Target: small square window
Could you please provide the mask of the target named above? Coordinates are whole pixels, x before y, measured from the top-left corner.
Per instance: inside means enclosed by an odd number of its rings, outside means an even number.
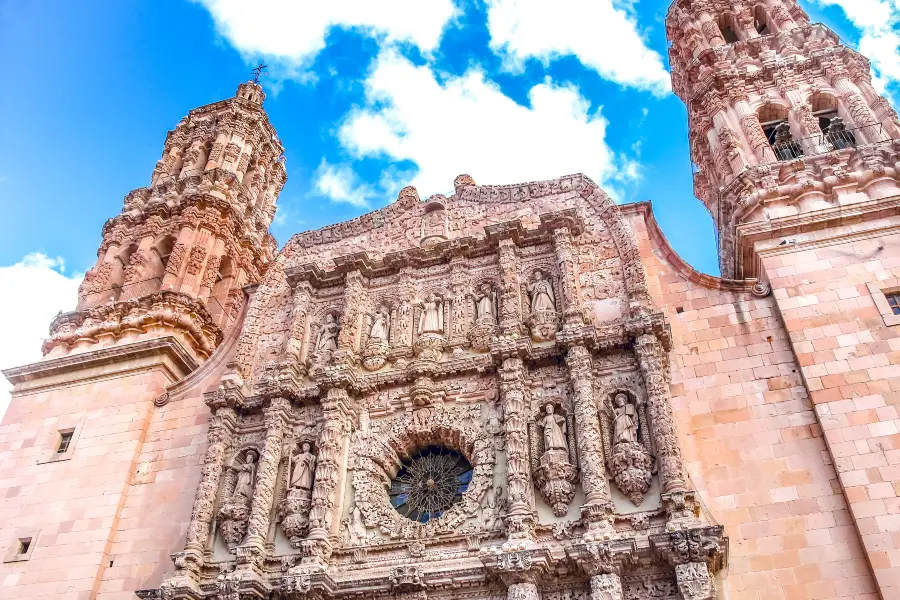
[[[17,554],[24,555],[28,553],[32,543],[32,538],[21,538],[17,541],[19,545]]]
[[[888,302],[890,308],[894,315],[900,315],[900,293],[886,293],[885,296]]]
[[[60,432],[60,440],[57,449],[57,454],[61,454],[65,453],[68,449],[70,445],[73,438],[74,433],[72,430],[67,432]]]

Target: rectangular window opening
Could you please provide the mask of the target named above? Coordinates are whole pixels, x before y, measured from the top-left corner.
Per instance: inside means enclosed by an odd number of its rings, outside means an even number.
[[[57,449],[57,454],[61,454],[65,453],[68,449],[71,443],[73,437],[74,431],[68,431],[66,432],[60,432],[60,440]]]
[[[888,302],[889,307],[894,315],[900,315],[900,292],[895,292],[891,293],[885,293],[885,296]]]
[[[32,538],[20,538],[18,541],[18,554],[21,555],[27,554],[31,546],[32,542]]]

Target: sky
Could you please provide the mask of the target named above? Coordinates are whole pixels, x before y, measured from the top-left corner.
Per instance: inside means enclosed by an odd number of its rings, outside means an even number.
[[[266,109],[286,149],[288,181],[280,197],[272,233],[282,246],[292,234],[352,218],[390,203],[404,185],[415,185],[422,197],[451,191],[455,175],[468,172],[478,184],[511,184],[584,172],[622,203],[652,200],[656,218],[676,251],[699,271],[718,275],[715,234],[709,213],[693,196],[685,108],[670,88],[664,20],[669,0],[336,0],[323,3],[282,0],[33,0],[0,0],[0,69],[6,81],[0,99],[0,281],[0,368],[40,359],[40,344],[55,313],[74,308],[80,276],[95,263],[103,221],[117,214],[128,191],[147,185],[167,133],[190,109],[231,96],[260,59],[270,65],[262,82],[267,92]],[[900,98],[900,0],[800,0],[815,22],[824,22],[873,61],[879,88]],[[0,414],[8,401],[3,381],[0,385]]]

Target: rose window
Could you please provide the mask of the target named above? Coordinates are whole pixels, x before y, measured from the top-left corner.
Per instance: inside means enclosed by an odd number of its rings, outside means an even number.
[[[389,495],[392,506],[402,515],[408,519],[422,523],[426,523],[441,516],[450,507],[459,502],[471,483],[473,472],[472,467],[463,455],[456,451],[436,446],[429,446],[403,462],[403,466],[391,483]]]

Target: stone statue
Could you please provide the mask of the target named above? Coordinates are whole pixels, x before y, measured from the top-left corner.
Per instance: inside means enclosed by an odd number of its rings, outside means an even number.
[[[253,495],[253,489],[255,477],[257,454],[253,451],[247,451],[244,463],[239,466],[236,484],[234,489],[233,498],[239,501],[244,499],[249,501]]]
[[[540,270],[536,270],[533,275],[532,281],[527,285],[528,292],[531,299],[531,312],[534,313],[545,311],[555,312],[556,308],[555,301],[555,296],[552,285]]]
[[[361,511],[356,503],[355,503],[350,506],[349,511],[350,515],[349,530],[351,542],[356,543],[363,543],[367,538],[367,534]]]
[[[373,322],[370,330],[369,339],[369,343],[387,343],[388,337],[388,320],[386,310],[382,307],[373,315]]]
[[[614,399],[615,404],[614,413],[615,411],[614,431],[614,444],[633,442],[638,442],[638,435],[637,426],[635,420],[635,406],[629,400],[626,394],[622,393],[617,393]]]
[[[500,512],[502,508],[502,501],[503,487],[497,487],[486,493],[482,502],[482,522],[485,529],[490,530],[497,528],[500,523]]]
[[[496,323],[496,317],[495,300],[496,294],[489,285],[485,284],[480,287],[475,297],[476,317],[476,321],[488,321],[492,323]]]
[[[293,489],[312,490],[314,473],[315,473],[316,457],[311,451],[311,446],[309,442],[303,442],[300,453],[294,456],[294,467],[289,486]]]
[[[552,403],[545,406],[546,415],[543,420],[545,452],[555,450],[567,452],[568,448],[564,433],[565,417],[555,414],[555,408]]]
[[[337,349],[337,340],[340,328],[333,314],[328,314],[325,318],[325,322],[321,325],[315,351],[333,351]]]
[[[435,333],[442,334],[444,331],[443,308],[443,304],[440,298],[433,294],[424,302],[419,324],[419,334],[430,333]]]

